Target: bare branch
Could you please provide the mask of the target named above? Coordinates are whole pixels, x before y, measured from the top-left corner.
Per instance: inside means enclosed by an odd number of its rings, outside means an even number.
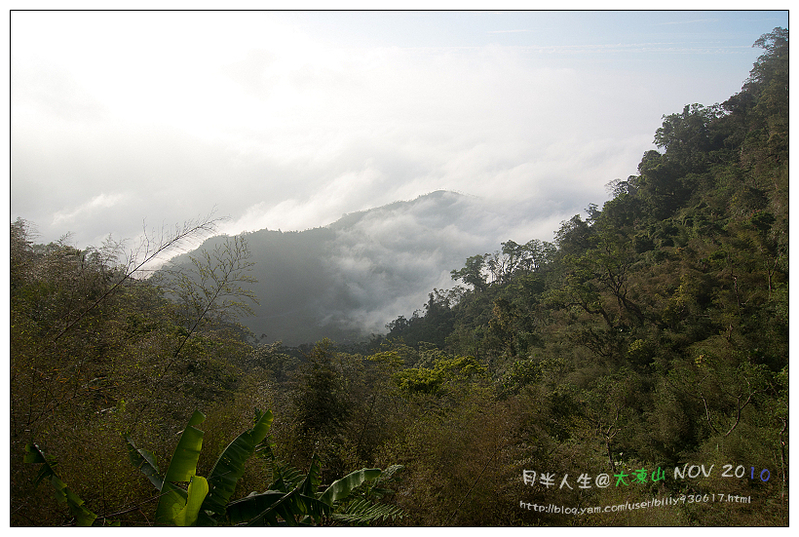
[[[136,254],[130,256],[125,270],[121,278],[78,316],[67,324],[54,338],[52,342],[56,341],[102,302],[126,281],[160,256],[172,251],[190,239],[195,239],[200,236],[213,233],[216,229],[216,223],[220,220],[207,217],[201,220],[184,222],[182,227],[176,226],[173,234],[167,237],[162,231],[161,237],[156,245],[151,245],[151,241],[146,231]]]

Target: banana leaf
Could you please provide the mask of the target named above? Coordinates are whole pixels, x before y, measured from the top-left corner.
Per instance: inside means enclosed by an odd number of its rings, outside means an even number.
[[[272,490],[261,493],[255,493],[229,504],[227,510],[229,521],[235,524],[245,524],[249,526],[264,525],[297,525],[310,523],[310,521],[320,522],[323,516],[330,513],[330,506],[316,498],[316,491],[319,487],[321,471],[321,464],[318,457],[314,455],[308,472],[303,480],[289,492]]]
[[[243,474],[246,461],[252,456],[256,448],[268,435],[273,419],[272,411],[267,411],[260,416],[253,428],[241,434],[231,443],[227,447],[217,460],[208,477],[209,492],[202,505],[202,512],[209,511],[222,516],[225,512],[226,506],[235,490],[236,484]],[[213,523],[213,520],[204,520],[205,523]]]
[[[320,497],[321,501],[332,507],[335,502],[343,499],[349,496],[351,492],[365,482],[374,480],[380,476],[382,472],[380,469],[362,469],[351,473],[344,477],[332,483]]]
[[[173,483],[188,483],[196,473],[196,468],[202,446],[204,432],[194,427],[204,421],[205,417],[201,412],[195,411],[186,428],[183,432],[173,455],[164,478],[158,505],[156,509],[155,524],[172,524],[177,523],[177,518],[186,505],[188,497],[187,492]]]
[[[206,479],[200,476],[194,475],[188,486],[186,503],[174,518],[176,526],[191,526],[196,523],[201,507],[209,489],[208,483]]]
[[[323,514],[329,514],[329,506],[315,498],[306,496],[300,493],[300,486],[287,493],[280,491],[269,490],[262,493],[256,493],[230,503],[227,508],[228,521],[235,525],[259,526],[264,525],[276,526],[281,525],[307,525],[312,520],[317,522],[321,520]]]
[[[160,475],[155,456],[143,448],[138,448],[134,443],[132,439],[128,434],[123,436],[127,446],[130,462],[146,476],[160,492],[163,487],[163,476]]]
[[[86,508],[83,500],[67,487],[65,483],[57,476],[54,469],[55,461],[46,457],[36,444],[31,443],[26,446],[26,454],[23,460],[26,463],[37,463],[42,465],[37,475],[34,486],[35,486],[44,479],[48,478],[54,489],[55,496],[59,503],[66,503],[78,526],[91,526],[98,516]]]

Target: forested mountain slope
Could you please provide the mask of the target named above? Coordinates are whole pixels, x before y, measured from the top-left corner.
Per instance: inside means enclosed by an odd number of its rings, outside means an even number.
[[[645,152],[636,175],[611,183],[614,195],[602,208],[591,206],[587,221],[576,216],[561,225],[554,246],[534,240],[522,246],[509,240],[497,254],[471,256],[453,276],[463,287],[432,295],[423,316],[396,319],[389,335],[411,344],[434,341],[450,354],[475,356],[505,398],[533,393],[530,404],[546,406],[538,438],[548,437],[556,453],[564,443],[603,452],[607,468],[663,465],[669,468],[692,461],[770,469],[768,487],[756,479],[746,481],[746,493],[760,494],[760,507],[784,500],[787,493],[788,259],[787,32],[776,30],[756,43],[766,49],[740,92],[717,106],[688,105],[680,112],[665,116],[654,138],[659,150]],[[546,450],[539,442],[534,460]],[[712,481],[723,489],[732,481]]]
[[[765,49],[739,93],[717,106],[690,105],[665,117],[654,138],[659,150],[645,152],[636,175],[611,183],[613,198],[562,224],[553,243],[505,241],[495,253],[467,252],[449,275],[458,285],[430,288],[425,309],[389,322],[389,333],[357,345],[337,345],[328,339],[296,348],[258,341],[239,319],[254,306],[247,236],[222,238],[181,270],[150,279],[136,279],[138,265],[125,262],[113,244],[81,251],[64,244],[35,245],[29,225],[20,219],[11,225],[10,375],[11,515],[13,525],[69,525],[78,523],[148,525],[165,520],[161,497],[175,498],[174,523],[239,524],[245,506],[253,507],[253,524],[290,523],[426,525],[576,525],[759,526],[788,524],[788,35],[779,27],[754,44]],[[293,248],[269,261],[280,271],[305,264],[309,276],[328,282],[315,252],[332,236],[395,211],[354,214],[335,226],[289,237]],[[270,297],[287,307],[302,304],[300,284],[287,283]],[[176,241],[208,227],[202,222],[177,231]],[[286,243],[278,232],[262,232],[264,245]],[[159,471],[175,452],[180,470]],[[267,407],[275,413],[267,437],[264,426]],[[320,493],[346,488],[351,497]],[[149,256],[161,247],[144,243]],[[231,503],[217,502],[222,488]],[[437,194],[457,206],[459,199]],[[200,427],[197,409],[207,417]]]
[[[444,341],[454,352],[468,352],[489,360],[512,360],[555,341],[555,333],[565,336],[609,364],[625,362],[631,347],[651,349],[640,356],[644,367],[659,355],[683,356],[702,341],[722,354],[745,348],[753,360],[779,370],[787,359],[788,197],[787,110],[787,41],[778,33],[761,43],[768,50],[754,68],[742,91],[723,103],[707,107],[697,104],[687,105],[682,112],[666,116],[654,139],[661,151],[646,151],[635,175],[609,184],[615,196],[601,208],[591,205],[587,221],[576,215],[557,231],[555,245],[535,240],[523,245],[508,240],[497,253],[468,257],[465,266],[451,275],[465,286],[432,295],[425,316],[394,321],[390,335],[428,341]]]

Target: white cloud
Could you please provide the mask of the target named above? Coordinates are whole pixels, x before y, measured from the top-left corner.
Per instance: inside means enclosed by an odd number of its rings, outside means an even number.
[[[71,211],[62,210],[57,212],[53,215],[52,226],[59,226],[70,225],[80,218],[89,218],[96,217],[105,210],[117,205],[126,197],[122,194],[118,193],[110,195],[103,193],[92,198],[78,207]]]
[[[15,12],[13,16],[12,217],[21,216],[37,223],[45,241],[72,230],[79,245],[110,233],[132,237],[139,233],[142,221],[179,222],[216,209],[218,214],[232,217],[224,229],[232,233],[263,228],[302,229],[328,224],[343,214],[446,188],[503,202],[532,201],[566,219],[592,202],[602,204],[606,182],[633,173],[663,115],[682,108],[685,103],[725,99],[714,76],[688,82],[670,72],[640,76],[641,64],[625,63],[627,51],[640,49],[640,40],[602,47],[614,51],[612,58],[594,54],[603,63],[574,61],[575,50],[542,51],[541,46],[503,46],[496,44],[397,46],[359,42],[343,31],[367,35],[369,29],[344,26],[337,36],[332,21],[347,21],[341,14],[324,24],[292,13],[180,12]],[[128,192],[110,215],[81,207],[101,192]],[[508,39],[534,39],[537,32],[511,34]],[[397,26],[393,35],[410,40]],[[582,41],[574,45],[587,50],[593,46]]]

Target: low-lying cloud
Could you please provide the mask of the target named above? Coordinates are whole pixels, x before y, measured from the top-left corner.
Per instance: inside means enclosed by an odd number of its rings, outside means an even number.
[[[728,97],[747,76],[748,63],[733,84],[709,71],[694,83],[655,65],[644,70],[635,43],[595,43],[594,50],[611,49],[613,54],[598,52],[588,60],[560,42],[552,52],[538,44],[506,46],[501,40],[534,40],[546,29],[531,12],[505,28],[497,22],[480,30],[484,41],[422,46],[366,44],[346,31],[348,21],[365,19],[367,14],[330,16],[344,26],[338,34],[313,31],[312,17],[288,13],[56,12],[13,13],[12,112],[12,215],[34,221],[44,243],[70,232],[77,246],[95,245],[105,237],[134,238],[142,232],[142,222],[157,225],[183,222],[211,212],[230,218],[219,230],[231,234],[262,229],[303,230],[330,224],[342,215],[445,188],[500,203],[525,203],[544,208],[557,222],[605,199],[604,183],[633,174],[663,116],[692,101],[710,104]],[[582,50],[594,46],[581,39],[573,44]],[[116,200],[112,207],[99,202],[98,196]],[[472,15],[459,14],[459,21],[473,24]],[[556,14],[564,24],[569,14]]]

